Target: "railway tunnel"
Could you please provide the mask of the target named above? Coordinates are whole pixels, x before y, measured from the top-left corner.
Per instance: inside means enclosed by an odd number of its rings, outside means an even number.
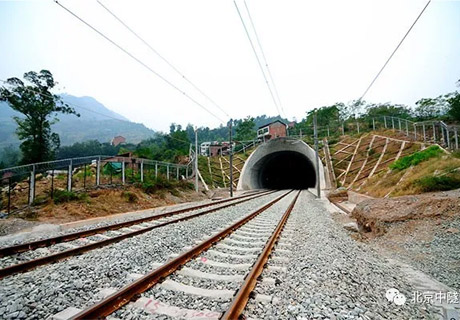
[[[302,189],[315,188],[318,182],[323,189],[325,187],[324,170],[322,163],[319,164],[320,181],[317,181],[316,174],[315,152],[311,147],[301,140],[286,138],[276,138],[261,145],[252,153],[245,163],[241,173],[237,188],[239,190],[264,189]]]

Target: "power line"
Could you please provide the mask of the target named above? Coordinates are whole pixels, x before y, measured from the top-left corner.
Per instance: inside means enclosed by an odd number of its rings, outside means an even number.
[[[122,51],[138,63],[165,82],[176,90],[181,93],[195,104],[200,107],[207,112],[220,121],[224,123],[225,121],[223,120],[211,111],[197,101],[185,92],[180,89],[175,85],[164,77],[151,68],[146,64],[132,54],[100,31],[84,20],[67,8],[58,2],[58,0],[54,0],[56,4],[57,4],[66,11],[94,31],[113,45]]]
[[[253,51],[256,58],[261,71],[265,80],[267,86],[270,92],[270,94],[276,107],[276,108],[279,115],[280,113],[279,107],[267,78],[261,62],[258,55],[254,45],[247,28],[240,11],[238,6],[235,0],[234,0],[234,4],[235,6],[247,36]]]
[[[361,101],[373,85],[382,72],[390,61],[396,52],[402,44],[419,19],[422,15],[428,6],[431,2],[431,0],[429,0],[415,20],[408,30],[395,49],[384,64],[383,66],[377,74],[370,84],[359,99],[358,101]]]
[[[262,46],[251,15],[249,9],[247,5],[246,0],[244,0],[244,3],[249,19],[255,35],[258,46],[259,46],[262,57],[265,63],[265,66],[267,70],[268,75],[270,79],[281,110],[284,115],[284,109],[282,105],[276,85],[272,75],[265,55]]]
[[[230,118],[230,115],[212,99],[207,95],[200,89],[180,71],[171,63],[155,49],[145,40],[140,36],[114,13],[107,7],[101,1],[97,0],[98,4],[101,6],[118,21],[128,30],[136,37],[142,42],[155,54],[160,58],[177,73],[195,89],[209,101],[221,111],[228,117]]]

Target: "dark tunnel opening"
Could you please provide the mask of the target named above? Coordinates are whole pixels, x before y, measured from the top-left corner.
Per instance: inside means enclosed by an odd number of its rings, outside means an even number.
[[[316,187],[316,176],[315,169],[311,161],[304,154],[293,151],[281,151],[277,152],[271,153],[262,158],[257,165],[258,169],[258,181],[260,188],[281,190],[279,189],[304,189]]]

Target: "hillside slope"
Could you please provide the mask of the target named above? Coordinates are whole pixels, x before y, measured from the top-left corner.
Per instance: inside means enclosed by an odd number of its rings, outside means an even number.
[[[115,135],[123,135],[127,140],[127,142],[137,143],[144,139],[151,137],[154,131],[146,127],[142,124],[130,122],[128,119],[112,111],[92,97],[77,97],[65,94],[61,96],[65,102],[83,107],[75,107],[76,111],[80,114],[80,118],[73,115],[59,115],[59,122],[52,126],[53,130],[60,135],[62,145],[69,145],[78,142],[97,139],[101,142],[109,142]],[[0,102],[0,149],[9,145],[18,146],[20,143],[15,133],[16,125],[12,117],[22,115],[13,110],[4,102]]]

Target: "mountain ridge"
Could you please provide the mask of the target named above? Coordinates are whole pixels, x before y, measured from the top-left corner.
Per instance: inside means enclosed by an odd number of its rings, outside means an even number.
[[[67,94],[61,94],[63,101],[73,107],[80,117],[74,115],[64,114],[58,114],[59,121],[52,125],[52,130],[60,135],[61,145],[70,145],[74,143],[89,140],[97,140],[101,142],[110,142],[112,138],[118,135],[124,136],[128,142],[137,143],[152,136],[156,132],[142,124],[133,122],[125,117],[111,110],[94,98],[87,96],[78,97]],[[0,102],[0,149],[9,145],[18,146],[20,142],[15,132],[17,126],[13,118],[17,116],[21,118],[22,114],[14,110],[5,102]]]

